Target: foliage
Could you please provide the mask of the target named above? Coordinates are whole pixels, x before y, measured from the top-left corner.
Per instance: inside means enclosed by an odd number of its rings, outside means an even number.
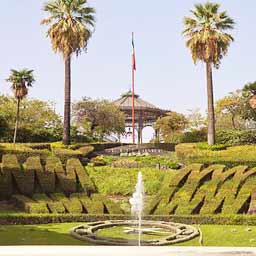
[[[103,156],[99,156],[92,158],[90,161],[91,164],[93,164],[93,166],[105,166],[107,163],[104,158]]]
[[[166,142],[176,142],[175,138],[177,138],[176,136],[180,134],[185,128],[188,122],[185,116],[182,114],[175,112],[169,112],[163,117],[158,118],[157,122],[156,120],[155,129],[157,129],[160,133],[160,135],[163,141]]]
[[[238,145],[255,144],[256,142],[256,134],[255,130],[219,130],[217,133],[217,142],[220,143],[228,145]]]
[[[234,21],[227,15],[226,11],[220,11],[220,5],[216,3],[207,2],[204,4],[196,4],[194,10],[190,10],[194,17],[184,17],[184,24],[185,28],[183,34],[186,38],[186,46],[190,49],[192,57],[195,63],[198,61],[215,64],[213,65],[218,68],[221,60],[227,53],[229,45],[233,41],[233,37],[225,31],[233,29],[234,25]]]
[[[189,143],[198,142],[202,142],[207,140],[207,132],[206,128],[203,128],[199,130],[190,130],[185,132],[180,135],[178,141],[180,143]]]
[[[119,108],[112,103],[106,100],[93,100],[89,98],[84,98],[78,102],[73,105],[73,113],[74,121],[77,127],[79,127],[81,133],[89,134],[98,137],[103,138],[103,136],[108,135],[112,133],[117,133],[119,134],[124,132],[125,126],[125,118],[123,113],[119,109]]]
[[[19,132],[17,135],[17,140],[21,142],[34,142],[55,141],[60,139],[62,131],[61,124],[61,118],[53,109],[53,104],[50,102],[45,102],[40,100],[30,99],[24,99],[22,102],[20,111]],[[3,132],[0,141],[10,141],[12,140],[14,125],[15,127],[16,113],[16,103],[14,98],[5,96],[0,96],[0,115],[6,124],[5,127],[5,131],[0,130]]]
[[[220,144],[208,145],[208,143],[197,143],[196,146],[199,150],[207,150],[216,151],[223,150],[227,149],[227,145],[223,144]]]
[[[225,150],[216,151],[208,150],[199,150],[196,146],[196,144],[180,144],[176,146],[176,154],[179,161],[186,164],[194,163],[215,164],[223,164],[227,166],[227,167],[231,167],[239,165],[244,165],[252,167],[256,166],[255,153],[256,155],[256,149],[255,145],[233,146],[229,147]]]
[[[14,95],[16,99],[21,100],[28,94],[28,87],[32,87],[32,85],[35,81],[33,73],[34,72],[33,70],[23,69],[19,71],[12,69],[11,72],[10,76],[6,79],[6,81],[12,83],[11,88],[13,91]]]
[[[87,0],[76,1],[74,0],[69,1],[63,0],[58,0],[54,1],[49,1],[43,6],[44,11],[49,13],[51,15],[49,17],[42,20],[41,24],[50,25],[50,27],[47,33],[51,40],[53,51],[62,53],[64,58],[69,57],[73,53],[80,54],[82,50],[86,50],[87,45],[88,41],[91,36],[94,26],[95,20],[94,16],[95,10],[92,8],[87,6]]]
[[[200,109],[191,109],[193,110],[189,110],[190,114],[186,115],[186,117],[188,121],[188,128],[187,126],[188,131],[194,131],[201,130],[206,127],[206,121],[207,121],[205,117],[204,118],[200,112]]]

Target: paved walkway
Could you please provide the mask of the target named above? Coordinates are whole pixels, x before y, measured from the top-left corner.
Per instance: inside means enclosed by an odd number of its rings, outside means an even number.
[[[4,247],[0,247],[0,256],[59,256],[96,256],[100,255],[105,256],[169,256],[217,256],[221,255],[226,256],[256,256],[256,248],[250,247],[252,248],[246,247],[240,248],[236,247],[232,248],[233,247],[124,247],[86,246],[29,246],[8,246]]]

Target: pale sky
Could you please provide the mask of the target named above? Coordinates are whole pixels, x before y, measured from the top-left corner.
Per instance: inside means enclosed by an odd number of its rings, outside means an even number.
[[[162,108],[187,113],[188,109],[200,108],[204,112],[206,108],[206,93],[205,68],[203,64],[194,65],[181,33],[183,28],[182,21],[184,16],[188,15],[194,4],[203,1],[183,0],[161,0],[157,1],[135,0],[126,1],[114,0],[88,0],[89,4],[96,8],[97,14],[96,30],[89,44],[87,53],[73,59],[72,72],[72,100],[78,100],[83,96],[98,98],[116,99],[121,94],[130,88],[131,66],[131,31],[135,32],[135,40],[137,67],[135,91],[144,99]],[[53,53],[49,39],[45,37],[47,28],[40,25],[40,20],[46,15],[42,10],[43,0],[9,0],[2,1],[0,13],[0,30],[1,38],[0,57],[0,93],[11,93],[8,85],[5,81],[10,69],[30,68],[35,70],[36,82],[30,92],[30,97],[56,101],[56,110],[62,114],[63,104],[64,65],[61,56]],[[222,62],[220,69],[214,72],[214,85],[215,99],[220,98],[231,91],[241,88],[245,83],[256,80],[255,70],[256,64],[256,51],[255,20],[256,0],[243,0],[224,0],[219,2],[222,6],[236,22],[236,29],[232,32],[235,41],[230,48],[228,55]]]

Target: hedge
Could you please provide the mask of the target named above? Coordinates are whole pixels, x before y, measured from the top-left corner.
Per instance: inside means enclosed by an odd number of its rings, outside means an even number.
[[[82,213],[83,211],[82,205],[81,204],[78,198],[74,197],[67,198],[64,194],[58,193],[54,193],[56,194],[51,194],[50,196],[54,201],[58,201],[62,203],[66,210],[66,212],[74,214]]]
[[[12,155],[8,154],[10,155],[4,155],[2,159],[2,164],[3,172],[5,173],[10,172],[12,175],[17,186],[17,189],[19,193],[26,195],[32,195],[34,191],[34,171],[26,168],[26,165],[24,165],[24,168],[21,168],[20,164],[19,164],[16,156]]]
[[[57,176],[56,189],[60,191],[68,194],[76,192],[76,178],[75,173],[71,170],[69,170],[65,171],[61,162],[57,157],[52,156],[52,157],[47,158],[47,165],[46,169],[52,172],[55,172],[56,176]]]
[[[23,210],[28,213],[49,213],[48,209],[45,202],[37,202],[25,196],[21,195],[13,195],[12,199],[13,199],[17,207],[21,208]]]
[[[131,215],[114,215],[106,214],[108,215],[100,214],[38,214],[6,214],[0,213],[0,225],[30,225],[43,224],[54,223],[77,222],[92,222],[102,220],[127,220],[131,219]],[[241,214],[239,215],[206,215],[202,216],[198,215],[163,215],[147,216],[143,216],[143,219],[147,220],[162,221],[167,221],[179,223],[190,224],[197,224],[232,225],[247,225],[256,226],[256,215],[245,215]]]
[[[104,212],[104,206],[102,202],[103,201],[93,200],[90,198],[85,194],[75,194],[73,195],[78,197],[86,212],[86,213],[91,214],[103,214]]]
[[[205,149],[199,150],[196,144],[180,144],[176,146],[176,154],[179,161],[180,162],[187,165],[193,163],[202,163],[207,165],[214,164],[222,164],[228,167],[232,167],[240,165],[245,165],[251,167],[256,166],[256,157],[255,159],[256,152],[256,145],[237,146],[229,147],[225,150],[215,151]]]
[[[74,173],[74,175],[76,174],[78,178],[78,185],[80,188],[80,192],[85,192],[88,194],[96,191],[96,190],[95,186],[87,172],[86,168],[84,168],[78,159],[73,159],[75,158],[67,160],[66,169],[68,173]],[[76,192],[76,190],[72,192]]]

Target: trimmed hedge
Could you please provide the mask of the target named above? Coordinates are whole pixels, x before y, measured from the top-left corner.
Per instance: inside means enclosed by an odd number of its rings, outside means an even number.
[[[28,195],[32,195],[34,191],[34,171],[26,168],[26,163],[23,167],[25,168],[21,168],[20,164],[19,164],[16,155],[12,155],[8,154],[10,155],[4,155],[2,159],[2,164],[3,172],[7,173],[7,171],[11,173],[17,186],[17,189],[20,194]]]
[[[57,185],[56,190],[58,190],[67,194],[73,193],[76,192],[76,178],[75,173],[71,170],[68,169],[65,171],[61,162],[59,159],[53,156],[48,158],[47,159],[47,165],[46,169],[52,172],[56,172],[55,173],[57,177]]]
[[[66,210],[66,212],[74,214],[78,214],[83,212],[83,209],[81,204],[78,198],[73,196],[69,198],[68,198],[63,194],[60,193],[50,194],[51,198],[55,201],[58,201],[62,203]]]
[[[90,178],[90,177],[87,172],[86,168],[84,168],[78,159],[73,159],[75,158],[67,160],[66,169],[68,173],[76,174],[78,178],[78,184],[77,184],[80,189],[77,189],[81,192],[91,193],[96,191],[94,184]],[[72,192],[75,193],[76,191],[76,190]]]
[[[49,213],[48,209],[45,202],[37,202],[25,196],[21,195],[13,195],[12,199],[13,199],[17,207],[21,208],[23,210],[28,213],[40,213],[44,214],[45,213]]]
[[[229,147],[225,150],[215,151],[204,149],[198,149],[197,144],[180,144],[176,146],[176,154],[179,161],[180,162],[187,165],[193,163],[202,163],[207,165],[214,164],[220,164],[225,165],[228,167],[232,167],[240,165],[245,165],[251,167],[256,166],[256,157],[255,159],[256,151],[256,145],[238,146]]]
[[[103,201],[93,200],[86,195],[84,194],[74,194],[74,196],[78,196],[79,199],[84,208],[86,213],[91,214],[103,214],[104,212],[104,206],[102,202]]]
[[[131,215],[105,215],[101,214],[97,215],[85,214],[19,214],[0,214],[0,225],[33,225],[40,224],[74,222],[92,222],[102,220],[124,220],[131,219]],[[143,219],[148,220],[152,220],[167,221],[188,224],[200,224],[229,225],[247,225],[256,226],[256,215],[244,215],[206,215],[202,216],[198,215],[187,215],[183,216],[171,215],[144,216],[143,215]]]

